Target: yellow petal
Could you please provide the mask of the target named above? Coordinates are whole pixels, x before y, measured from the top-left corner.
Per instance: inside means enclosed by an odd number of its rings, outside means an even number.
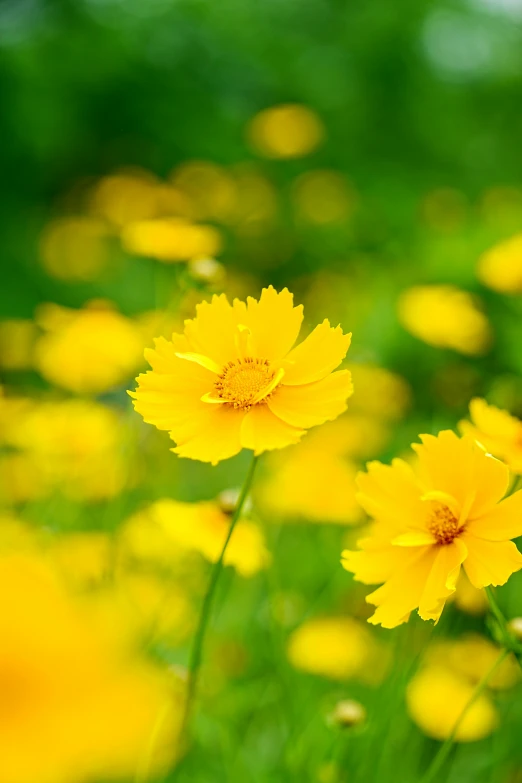
[[[237,320],[251,330],[251,341],[255,356],[267,359],[272,362],[276,362],[280,360],[290,351],[298,336],[303,318],[303,310],[302,305],[293,307],[293,295],[285,288],[279,293],[270,285],[263,290],[259,301],[249,297],[247,301],[247,311],[243,318]],[[238,307],[243,304],[234,299],[234,308]]]
[[[244,448],[252,449],[256,455],[268,450],[282,448],[298,442],[305,432],[290,426],[274,415],[265,404],[253,406],[243,420],[241,431],[241,442]]]
[[[467,555],[467,548],[458,538],[451,544],[436,547],[436,556],[427,580],[424,589],[419,605],[419,614],[422,619],[438,621],[447,598],[455,591],[457,578],[460,572],[460,568]]]
[[[437,543],[437,539],[428,531],[418,530],[417,531],[413,531],[402,534],[396,537],[392,540],[392,544],[396,546],[411,547],[419,546],[434,545]]]
[[[390,539],[404,532],[409,528],[425,529],[426,509],[421,500],[421,490],[411,466],[399,459],[394,459],[391,465],[385,465],[377,461],[373,461],[367,464],[367,473],[358,473],[357,482],[360,492],[357,497],[359,502],[369,515],[386,523],[389,527],[389,535]]]
[[[274,393],[267,403],[274,414],[289,424],[299,428],[306,428],[314,426],[335,418],[346,409],[346,401],[352,392],[351,374],[345,370],[336,372],[317,382],[301,386],[280,386]]]
[[[240,435],[242,423],[245,417],[245,413],[223,405],[207,405],[201,403],[203,411],[180,423],[169,433],[178,446],[171,450],[179,456],[216,464],[220,461],[231,457],[238,453],[242,447]]]
[[[522,535],[522,490],[519,490],[501,502],[486,514],[468,522],[467,529],[474,536],[492,541],[505,541]]]
[[[478,447],[473,440],[466,438],[460,438],[449,430],[439,432],[438,436],[426,435],[420,436],[423,445],[413,444],[413,449],[417,452],[419,460],[419,475],[428,490],[435,490],[444,492],[456,499],[462,509],[469,508],[477,490],[475,470],[476,455]]]
[[[351,339],[351,334],[344,335],[340,326],[332,328],[327,319],[322,324],[318,325],[307,338],[289,353],[285,359],[283,365],[285,372],[285,385],[306,384],[322,379],[336,368],[343,360],[348,350]]]
[[[405,550],[411,553],[409,561],[400,569],[383,585],[366,598],[367,602],[373,604],[378,607],[373,616],[368,619],[371,624],[380,624],[386,628],[392,628],[406,621],[410,612],[419,606],[430,573],[437,553],[437,547],[426,547],[413,550]]]
[[[471,583],[478,588],[490,585],[503,585],[513,573],[522,568],[522,556],[513,542],[509,541],[488,541],[475,537],[470,533],[466,533],[461,537],[468,549],[468,555],[464,565],[466,573]]]
[[[208,357],[194,352],[177,352],[176,356],[181,359],[193,362],[207,369],[215,374],[219,374],[221,371],[221,367]]]
[[[400,571],[411,559],[410,549],[392,546],[388,543],[376,542],[372,537],[358,542],[361,549],[357,551],[346,550],[342,552],[342,567],[354,574],[354,579],[365,584],[376,584],[384,582],[396,571]]]
[[[246,313],[246,305],[235,300],[233,308],[229,303],[227,297],[223,294],[213,296],[211,302],[203,302],[196,306],[196,317],[185,321],[185,334],[190,346],[189,350],[194,353],[203,355],[213,360],[219,367],[223,367],[227,362],[239,357],[237,344],[238,326],[243,323]]]
[[[478,517],[494,508],[507,492],[510,479],[509,470],[505,464],[477,447],[476,480],[476,490],[475,497],[471,505],[468,516],[470,518]]]

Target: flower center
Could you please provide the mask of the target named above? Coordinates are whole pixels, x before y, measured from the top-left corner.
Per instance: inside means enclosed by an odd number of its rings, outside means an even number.
[[[463,526],[459,526],[459,521],[450,508],[446,505],[437,501],[432,501],[427,525],[428,529],[436,538],[439,544],[446,545],[452,543],[455,538],[463,531]]]
[[[280,375],[272,369],[268,360],[248,357],[228,362],[223,369],[215,384],[216,393],[223,401],[231,404],[237,409],[249,410],[252,405],[266,401],[280,381]]]

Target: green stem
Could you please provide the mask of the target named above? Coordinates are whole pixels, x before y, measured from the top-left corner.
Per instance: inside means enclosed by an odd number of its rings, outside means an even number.
[[[431,783],[436,777],[449,755],[455,742],[456,736],[464,718],[470,709],[480,696],[495,672],[509,654],[509,649],[503,649],[493,665],[480,681],[457,719],[450,734],[440,748],[422,779],[419,783]]]
[[[507,621],[502,612],[498,604],[494,593],[491,587],[487,585],[484,589],[491,611],[497,623],[502,639],[502,644],[507,650],[512,651],[522,669],[522,661],[519,647],[513,637],[509,629]]]
[[[209,584],[203,602],[192,647],[188,670],[188,684],[180,735],[180,740],[184,737],[188,729],[194,702],[196,696],[202,659],[204,642],[211,613],[213,601],[223,566],[225,554],[236,524],[239,519],[246,499],[250,490],[258,458],[254,456],[252,460],[238,499],[237,504],[231,518],[229,529],[219,557],[213,567]]]

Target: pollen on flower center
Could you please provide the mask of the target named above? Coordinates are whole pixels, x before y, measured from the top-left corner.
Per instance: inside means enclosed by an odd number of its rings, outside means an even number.
[[[462,532],[463,528],[449,507],[439,502],[432,502],[427,525],[428,529],[436,538],[439,544],[449,545]]]
[[[269,360],[249,357],[228,362],[223,369],[215,385],[217,395],[226,402],[232,404],[234,408],[248,410],[253,405],[266,401],[279,382],[278,375],[270,365]]]

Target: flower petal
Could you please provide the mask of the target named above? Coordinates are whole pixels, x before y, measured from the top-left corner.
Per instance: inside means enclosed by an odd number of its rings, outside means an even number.
[[[373,461],[367,464],[367,471],[359,473],[356,480],[360,491],[357,497],[358,501],[369,515],[388,525],[390,539],[405,532],[410,528],[424,530],[427,511],[425,505],[421,499],[421,490],[415,475],[410,465],[400,459],[394,459],[391,465],[385,465],[377,461]]]
[[[474,536],[491,541],[505,541],[522,535],[522,489],[502,501],[491,510],[483,515],[468,522],[467,530]]]
[[[470,533],[466,533],[461,537],[468,549],[468,556],[464,564],[465,571],[472,585],[478,588],[490,585],[503,585],[513,573],[522,568],[522,555],[512,541],[488,541],[476,537]]]
[[[269,407],[275,415],[291,425],[300,428],[308,428],[335,418],[346,409],[346,400],[353,391],[350,372],[343,370],[334,373],[321,380],[314,383],[300,386],[287,386],[281,385],[267,402]]]
[[[332,328],[327,319],[313,330],[309,336],[286,356],[283,363],[285,374],[284,385],[307,384],[322,379],[336,368],[343,360],[348,350],[351,340],[351,334],[344,335],[340,326]]]
[[[205,462],[209,462],[215,465],[220,461],[232,457],[242,449],[241,436],[241,427],[246,413],[225,405],[207,405],[201,403],[202,409],[188,419],[176,425],[169,434],[178,446],[171,450],[180,456]]]
[[[456,582],[460,572],[460,568],[467,555],[467,548],[461,540],[456,539],[450,544],[436,547],[436,556],[425,586],[419,605],[419,614],[422,619],[438,621],[444,607],[445,602],[450,595],[455,592]]]
[[[246,305],[235,299],[234,306],[230,305],[226,295],[213,296],[210,303],[205,301],[196,306],[196,318],[185,320],[185,334],[190,346],[188,351],[208,357],[221,367],[239,356],[238,349],[238,326],[244,321],[246,314]]]
[[[297,443],[305,432],[289,425],[273,414],[265,404],[260,404],[252,407],[243,420],[241,431],[241,441],[244,448],[252,449],[256,455],[268,450],[282,448]]]
[[[279,293],[270,285],[262,291],[259,301],[251,297],[247,298],[246,314],[238,313],[238,321],[251,330],[251,340],[254,356],[267,359],[272,362],[276,362],[280,360],[289,352],[296,340],[299,333],[303,318],[303,305],[293,307],[293,295],[285,288]],[[234,300],[234,309],[242,304],[238,300]]]
[[[406,564],[411,560],[411,552],[408,548],[396,547],[385,541],[371,537],[358,541],[359,551],[343,550],[341,565],[348,571],[354,574],[354,579],[365,584],[377,584],[385,581],[390,578],[392,574],[403,569]]]

